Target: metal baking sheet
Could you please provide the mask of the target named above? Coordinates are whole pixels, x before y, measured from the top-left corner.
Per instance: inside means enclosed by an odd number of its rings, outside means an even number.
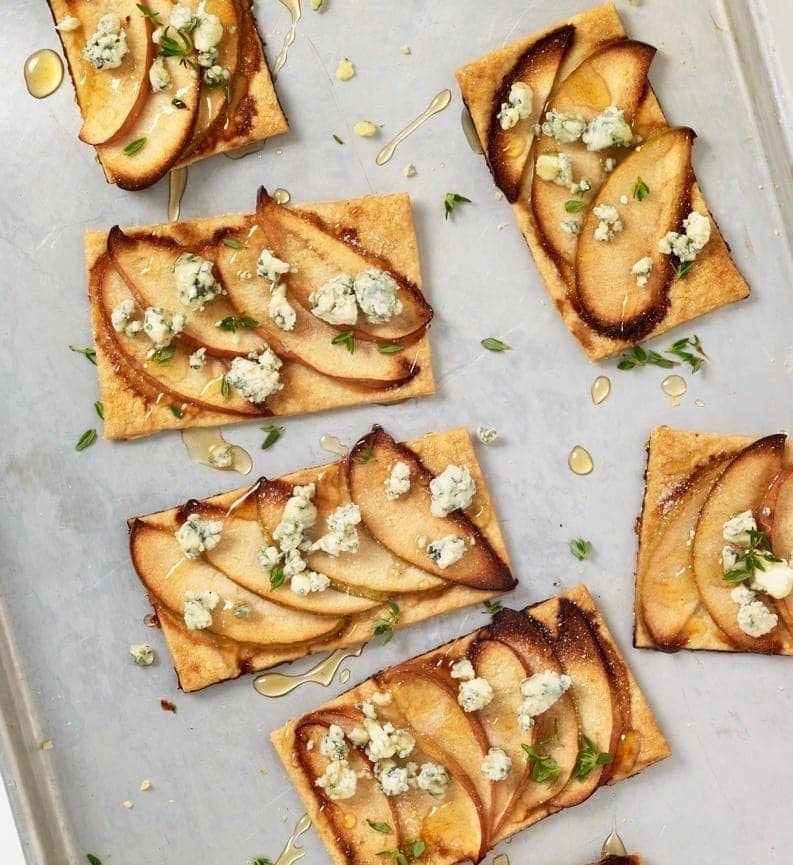
[[[585,8],[581,0],[460,0],[441,3],[328,0],[322,15],[306,9],[278,87],[294,131],[240,162],[217,158],[192,168],[184,217],[249,210],[258,184],[287,187],[297,203],[408,189],[414,200],[427,292],[438,313],[432,330],[439,384],[437,397],[389,408],[366,407],[289,420],[284,440],[263,453],[257,424],[228,431],[255,455],[254,473],[273,475],[326,459],[318,439],[328,432],[349,443],[377,420],[402,438],[461,424],[496,426],[501,438],[481,454],[522,585],[513,602],[537,601],[584,579],[597,596],[671,741],[673,759],[521,834],[507,849],[520,863],[579,863],[592,856],[613,821],[648,861],[790,863],[793,835],[788,799],[793,703],[789,658],[639,652],[631,648],[634,544],[633,521],[640,507],[646,436],[654,424],[761,435],[789,425],[793,371],[790,230],[789,126],[769,72],[762,3],[739,0],[644,0],[638,9],[619,3],[630,33],[661,48],[650,75],[671,120],[696,127],[695,166],[712,208],[755,292],[749,301],[718,311],[675,335],[698,333],[711,359],[677,408],[660,393],[661,369],[618,372],[613,362],[590,366],[549,303],[505,202],[497,200],[484,162],[470,151],[461,132],[453,69],[503,43]],[[3,770],[30,864],[80,863],[91,850],[107,865],[248,863],[255,855],[274,858],[302,811],[267,741],[267,731],[343,688],[307,686],[275,702],[257,696],[248,677],[190,696],[178,694],[160,634],[143,626],[147,607],[126,555],[126,517],[232,487],[237,480],[189,462],[177,434],[74,451],[77,436],[94,425],[95,369],[66,346],[90,342],[81,244],[82,229],[165,219],[166,185],[133,195],[106,185],[89,149],[77,141],[78,119],[70,87],[39,103],[25,93],[20,70],[28,52],[57,44],[45,3],[28,0],[5,8],[2,20],[6,92],[0,107],[5,144],[0,216],[2,252],[2,561],[0,647]],[[352,681],[482,623],[475,608],[409,630],[351,662]],[[452,106],[403,144],[390,165],[375,167],[377,149],[448,85],[455,94]],[[271,61],[289,24],[285,9],[275,0],[257,4]],[[588,447],[597,465],[591,477],[575,477],[565,465],[574,444]],[[130,664],[128,645],[153,640],[160,662],[148,670]],[[612,377],[613,395],[598,408],[589,401],[590,383],[599,372]],[[569,538],[591,538],[594,557],[581,565],[566,551]],[[383,125],[379,140],[359,140],[350,129],[362,117]],[[441,201],[450,190],[473,199],[445,222]],[[353,58],[358,75],[343,85],[332,76],[341,56]],[[480,350],[480,338],[504,338],[514,349],[498,356]],[[309,861],[328,861],[313,835],[307,834]],[[178,714],[161,711],[162,697],[175,701]],[[401,172],[409,161],[419,173],[408,181]]]

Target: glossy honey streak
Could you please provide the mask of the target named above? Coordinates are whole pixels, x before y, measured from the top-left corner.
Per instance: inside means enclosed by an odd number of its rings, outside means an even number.
[[[350,657],[359,657],[363,649],[362,645],[354,649],[347,649],[341,648],[334,651],[304,673],[296,675],[289,675],[276,672],[260,674],[254,681],[253,685],[257,692],[266,697],[279,697],[288,694],[301,685],[307,683],[314,683],[329,686],[343,662]]]
[[[434,96],[427,108],[414,120],[402,130],[387,144],[381,149],[376,158],[376,164],[381,166],[387,163],[393,156],[399,144],[412,134],[428,119],[446,108],[450,104],[452,96],[450,89],[444,89]]]
[[[24,78],[29,93],[37,99],[42,99],[48,97],[58,90],[62,83],[64,76],[64,65],[59,55],[51,49],[40,49],[29,56],[26,60],[24,66]]]
[[[169,222],[175,222],[179,220],[181,211],[181,205],[188,179],[188,167],[182,167],[180,168],[172,169],[169,174],[169,185],[168,218]]]
[[[461,125],[467,142],[470,148],[475,154],[483,154],[483,149],[480,141],[471,115],[467,107],[464,104],[461,110]]]
[[[303,847],[296,844],[297,840],[311,827],[312,823],[311,818],[305,813],[298,821],[292,834],[273,865],[292,865],[306,854]]]
[[[320,439],[320,445],[323,450],[343,458],[347,457],[350,450],[343,445],[337,436],[327,435],[323,435]]]
[[[288,50],[294,42],[296,35],[296,27],[302,16],[301,0],[278,0],[289,11],[291,18],[291,24],[283,41],[281,49],[275,60],[273,67],[272,79],[275,81],[279,72],[285,64],[288,56]]]
[[[232,462],[228,467],[221,467],[213,464],[212,457],[217,450],[225,447],[228,443],[223,437],[218,427],[205,428],[196,427],[182,430],[182,439],[190,457],[195,461],[222,471],[236,471],[244,475],[250,474],[253,465],[251,455],[241,447],[237,445],[231,446]]]

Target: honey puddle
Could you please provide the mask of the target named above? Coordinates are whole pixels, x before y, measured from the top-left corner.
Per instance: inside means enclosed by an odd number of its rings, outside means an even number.
[[[291,18],[291,25],[285,37],[280,51],[273,65],[272,78],[275,81],[279,72],[285,64],[288,56],[288,50],[294,42],[296,35],[296,27],[302,16],[301,0],[278,0],[289,11]]]
[[[483,149],[470,113],[467,107],[464,104],[461,111],[461,124],[465,137],[470,148],[474,153],[483,154]]]
[[[664,394],[669,398],[672,405],[680,405],[680,399],[687,393],[687,385],[685,380],[679,375],[674,374],[666,377],[661,384],[661,388]]]
[[[621,838],[614,827],[611,832],[604,841],[601,851],[601,856],[615,855],[616,856],[627,856],[627,850]]]
[[[434,96],[429,105],[421,114],[394,137],[378,154],[375,161],[377,165],[381,166],[387,163],[393,156],[398,146],[427,120],[434,115],[444,110],[451,103],[452,95],[450,89],[444,89]]]
[[[283,205],[288,204],[291,200],[291,195],[289,191],[283,188],[278,188],[274,189],[273,195],[273,199],[279,204]]]
[[[62,83],[64,76],[64,65],[59,55],[51,49],[39,49],[26,59],[24,66],[24,78],[29,93],[37,99],[42,99],[48,97],[58,90]]]
[[[508,855],[501,853],[503,854],[499,854],[493,858],[493,865],[509,865],[510,861]]]
[[[360,656],[363,649],[362,645],[354,649],[338,649],[334,651],[304,673],[297,675],[288,675],[276,672],[261,674],[254,679],[253,685],[257,692],[266,697],[279,697],[288,694],[301,685],[307,683],[315,683],[327,687],[332,681],[343,662],[348,658]]]
[[[255,141],[234,150],[223,153],[225,157],[232,160],[238,160],[252,154],[260,152],[265,146],[265,141]]]
[[[346,458],[350,450],[343,445],[337,436],[323,435],[320,439],[320,445],[323,450],[336,455],[342,458]]]
[[[188,167],[182,167],[173,169],[169,173],[169,185],[168,218],[169,222],[176,222],[180,219],[181,205],[188,179]]]
[[[186,429],[182,431],[182,439],[191,459],[201,464],[223,471],[235,471],[244,475],[249,474],[252,469],[252,459],[248,452],[238,445],[231,445],[224,439],[218,427]],[[224,464],[228,458],[223,459],[224,452],[230,452],[230,460],[228,464]]]
[[[594,404],[599,405],[607,399],[611,391],[611,382],[609,378],[605,376],[599,376],[594,381],[591,387],[591,397]]]
[[[312,821],[308,814],[304,814],[298,821],[296,825],[293,833],[288,840],[284,848],[273,865],[290,865],[300,859],[305,855],[305,851],[303,847],[296,844],[297,840],[312,826]]]
[[[568,458],[568,465],[571,471],[578,475],[588,475],[593,471],[594,463],[591,456],[587,450],[580,445],[576,445],[571,451]]]

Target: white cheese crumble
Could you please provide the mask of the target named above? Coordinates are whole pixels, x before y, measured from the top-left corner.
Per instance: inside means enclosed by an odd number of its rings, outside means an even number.
[[[407,463],[398,460],[391,468],[388,478],[384,481],[386,496],[389,500],[394,500],[409,492],[411,487],[411,479],[410,468]]]
[[[751,585],[752,589],[768,595],[776,599],[785,599],[793,590],[793,570],[786,560],[772,561],[766,559],[763,563],[763,570],[755,569]]]
[[[111,324],[116,332],[123,333],[128,336],[133,336],[142,330],[142,323],[134,318],[135,312],[135,305],[132,300],[128,299],[123,301],[114,308],[111,313]]]
[[[541,130],[544,135],[553,137],[560,144],[568,144],[580,140],[587,125],[581,116],[570,113],[561,113],[552,109],[546,113],[544,122],[542,123]]]
[[[355,76],[355,66],[349,58],[342,58],[339,62],[335,74],[338,80],[346,82]]]
[[[178,312],[174,313],[162,308],[149,307],[144,311],[143,330],[154,344],[155,349],[167,347],[175,336],[182,331],[186,322],[186,318],[184,314]]]
[[[231,74],[230,70],[219,65],[210,65],[203,74],[203,82],[213,89],[221,87],[230,82]]]
[[[354,276],[353,288],[357,302],[367,322],[375,324],[385,323],[391,320],[392,316],[401,314],[403,303],[397,299],[398,285],[396,281],[390,273],[374,268],[369,268]]]
[[[498,436],[497,429],[483,426],[478,426],[477,431],[477,438],[482,444],[487,445],[493,442]]]
[[[126,39],[126,33],[122,27],[122,21],[118,14],[112,12],[105,15],[99,20],[96,32],[89,37],[83,51],[84,56],[97,70],[118,68],[129,51]]]
[[[624,111],[612,105],[607,108],[588,123],[581,137],[583,142],[589,151],[596,152],[613,147],[621,146],[625,147],[630,146],[634,139],[631,127],[624,119]]]
[[[58,25],[57,24],[55,29],[61,32],[72,32],[81,28],[82,24],[79,18],[72,16],[65,16]]]
[[[599,219],[599,223],[594,232],[594,239],[601,242],[611,242],[614,238],[615,234],[624,231],[624,224],[620,218],[619,213],[614,206],[606,204],[601,204],[596,206],[593,210],[594,215]]]
[[[567,218],[560,221],[560,228],[566,233],[574,236],[580,234],[581,230],[581,222],[577,219]]]
[[[316,779],[315,785],[324,791],[330,800],[341,800],[348,799],[354,796],[357,788],[357,775],[349,766],[346,760],[336,760],[329,763],[322,776]]]
[[[556,673],[552,671],[545,671],[533,675],[522,682],[520,688],[521,694],[524,698],[518,709],[518,723],[523,730],[530,730],[534,725],[534,717],[542,714],[555,704],[558,700],[572,685],[572,679],[568,675]]]
[[[196,51],[201,52],[205,52],[215,48],[221,41],[223,37],[224,29],[222,24],[218,16],[201,11],[197,15],[197,23],[191,33],[191,37]]]
[[[270,281],[272,283],[277,283],[283,275],[295,271],[295,267],[275,256],[272,250],[264,248],[261,252],[256,264],[256,271],[259,276]]]
[[[185,593],[185,600],[183,612],[185,625],[190,630],[202,630],[212,626],[212,611],[218,606],[220,599],[216,593],[210,590],[198,592],[189,591]]]
[[[458,679],[464,681],[469,681],[477,677],[472,662],[467,658],[462,658],[453,664],[451,668],[450,674],[453,679]]]
[[[217,48],[213,47],[205,51],[198,52],[197,57],[199,66],[206,69],[216,66],[219,53]]]
[[[747,510],[738,514],[725,522],[723,528],[723,538],[728,543],[741,548],[748,548],[750,544],[750,532],[757,531],[757,524],[755,519],[751,510]]]
[[[710,219],[696,211],[692,211],[683,222],[684,233],[670,231],[658,242],[658,248],[661,253],[668,255],[673,255],[681,262],[693,262],[701,252],[710,239],[711,232]]]
[[[170,88],[172,81],[172,77],[165,65],[165,57],[160,54],[152,63],[149,70],[149,80],[152,92],[156,93],[165,91]]]
[[[451,780],[446,768],[442,765],[430,762],[422,764],[416,778],[416,784],[419,788],[424,790],[430,795],[437,798],[441,798],[446,795],[446,790]]]
[[[130,645],[130,655],[134,661],[139,666],[149,666],[153,664],[155,659],[155,654],[153,648],[147,644]]]
[[[311,312],[317,317],[333,325],[356,324],[358,316],[358,311],[352,278],[345,272],[334,277],[310,294],[309,299],[311,306]]]
[[[482,774],[487,780],[494,781],[504,780],[510,773],[512,769],[512,760],[502,748],[491,747],[481,765],[481,770]]]
[[[439,568],[444,570],[457,562],[464,556],[467,551],[466,545],[462,538],[452,535],[448,535],[429,544],[426,550],[428,557],[437,564]]]
[[[317,510],[312,501],[316,491],[316,484],[310,483],[303,486],[294,486],[292,495],[285,505],[280,521],[273,532],[273,539],[277,541],[282,552],[298,549],[303,542],[303,531],[316,523],[317,515]]]
[[[283,388],[279,372],[283,362],[267,347],[259,356],[253,355],[247,358],[235,357],[225,377],[228,383],[236,389],[244,399],[256,404],[263,403],[270,395],[279,391]]]
[[[179,3],[172,10],[169,19],[170,26],[178,30],[191,30],[197,25],[197,17],[189,7],[183,4]]]
[[[638,287],[646,287],[653,268],[653,261],[651,257],[647,256],[640,259],[631,267],[631,274],[636,277],[636,283]]]
[[[322,592],[328,589],[330,585],[330,579],[324,574],[310,570],[303,570],[291,577],[290,584],[290,588],[292,592],[304,597],[311,593]]]
[[[382,760],[375,763],[374,772],[375,776],[379,783],[380,790],[387,796],[391,797],[399,795],[408,791],[410,787],[410,772],[408,767],[400,767],[392,760]]]
[[[754,594],[744,587],[740,587],[731,593],[732,598],[740,605],[737,614],[737,622],[740,629],[749,636],[757,638],[762,636],[773,630],[778,625],[778,616],[774,613],[760,600],[754,599]],[[744,591],[739,593],[740,588]]]
[[[326,734],[322,739],[320,743],[320,753],[324,756],[331,760],[342,760],[347,758],[349,753],[349,749],[345,741],[345,737],[344,732],[340,726],[331,723]]]
[[[369,738],[366,748],[366,753],[372,761],[377,761],[389,759],[395,756],[403,759],[409,756],[415,748],[415,740],[406,730],[396,729],[389,723],[382,725],[375,719],[366,717],[364,721],[364,728]]]
[[[233,461],[233,454],[232,445],[228,443],[224,443],[211,448],[209,455],[209,463],[214,467],[220,469],[231,468]]]
[[[338,557],[342,552],[356,553],[360,544],[356,526],[361,522],[360,508],[355,504],[345,504],[337,508],[327,519],[327,532],[312,545],[312,550],[320,550],[334,557]]]
[[[535,172],[540,179],[564,187],[569,187],[573,182],[573,170],[571,157],[565,153],[548,153],[539,155],[536,161]]]
[[[476,486],[468,467],[453,464],[448,464],[444,471],[430,482],[430,490],[432,495],[431,512],[433,516],[442,517],[458,509],[464,510],[470,506],[476,492]]]
[[[189,515],[180,528],[175,532],[175,536],[187,558],[192,559],[198,558],[201,554],[216,547],[221,538],[223,525],[220,521],[203,519],[199,514],[195,513]]]
[[[257,555],[258,562],[263,569],[269,572],[281,562],[283,555],[277,547],[267,545],[261,547]]]
[[[502,103],[500,110],[497,116],[502,130],[510,130],[521,121],[526,119],[530,116],[533,102],[533,92],[531,87],[519,81],[512,84],[508,95],[507,102]]]
[[[177,295],[180,302],[191,310],[202,310],[207,304],[223,293],[223,289],[213,274],[213,262],[193,253],[184,253],[177,258],[172,269],[174,274]]]
[[[194,352],[189,356],[188,363],[191,370],[196,371],[200,371],[204,368],[206,361],[206,347],[201,347]]]
[[[282,283],[275,283],[272,288],[271,297],[268,307],[268,313],[273,320],[277,327],[285,331],[291,331],[295,328],[296,322],[296,314],[295,310],[286,298],[286,286]]]
[[[480,710],[488,705],[494,699],[494,693],[492,688],[487,680],[481,677],[475,677],[475,678],[461,682],[458,692],[458,703],[466,713]]]
[[[371,138],[377,134],[377,126],[372,121],[366,120],[359,120],[353,127],[353,132],[360,137]]]

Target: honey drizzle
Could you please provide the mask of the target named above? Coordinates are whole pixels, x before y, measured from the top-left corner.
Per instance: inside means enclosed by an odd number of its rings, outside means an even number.
[[[328,686],[332,681],[343,662],[348,658],[360,656],[363,649],[363,644],[354,649],[336,649],[319,662],[304,673],[297,675],[289,675],[276,672],[261,674],[254,679],[253,685],[257,692],[266,697],[280,697],[290,693],[302,684],[313,683]]]
[[[627,856],[627,850],[621,838],[616,830],[616,825],[613,825],[612,831],[607,837],[604,842],[601,851],[601,856],[604,857],[609,855],[622,856]]]
[[[393,156],[398,146],[427,120],[434,115],[445,109],[451,103],[452,95],[450,89],[444,89],[434,96],[427,108],[414,120],[402,130],[387,144],[381,150],[378,154],[375,161],[378,166],[386,164]]]
[[[232,463],[227,467],[220,467],[211,461],[213,451],[228,444],[217,427],[206,428],[196,427],[182,430],[182,439],[191,459],[199,463],[221,471],[235,471],[244,475],[249,474],[253,467],[252,459],[249,453],[238,445],[231,445]]]
[[[186,189],[188,178],[188,168],[186,166],[173,169],[169,172],[169,187],[168,218],[169,222],[177,222],[180,217],[182,200]]]
[[[24,67],[24,78],[28,91],[34,98],[41,99],[48,97],[58,90],[64,79],[64,68],[63,61],[57,53],[50,49],[41,49],[36,51],[25,60]]]
[[[291,865],[300,859],[305,855],[305,848],[296,844],[297,840],[312,826],[312,821],[308,814],[304,814],[298,821],[296,825],[293,833],[288,840],[284,848],[275,861],[274,865]]]
[[[461,125],[467,142],[470,148],[475,154],[483,154],[483,149],[472,118],[467,106],[463,105],[461,112]]]
[[[346,458],[350,450],[343,445],[337,436],[326,435],[322,435],[320,439],[320,445],[323,450],[336,455],[342,458]]]
[[[288,56],[288,50],[295,41],[297,24],[300,20],[302,16],[301,0],[278,0],[289,11],[291,18],[291,24],[283,41],[281,49],[273,65],[272,80],[275,81],[279,72],[285,64]]]
[[[279,187],[274,190],[273,194],[273,198],[276,203],[283,205],[288,204],[291,200],[291,193],[287,190],[283,188]]]

